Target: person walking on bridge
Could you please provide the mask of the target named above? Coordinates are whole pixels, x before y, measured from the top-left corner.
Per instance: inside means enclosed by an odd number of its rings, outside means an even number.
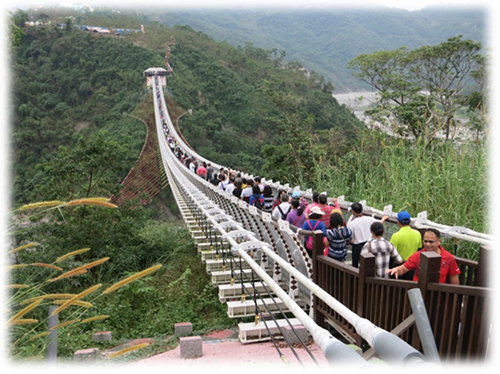
[[[264,211],[271,214],[272,212],[272,207],[274,198],[273,193],[271,186],[267,185],[264,186],[263,194],[265,203],[265,207]]]
[[[324,213],[317,206],[312,208],[307,219],[302,226],[302,230],[310,231],[321,230],[324,236],[323,239],[324,247],[328,246],[328,242],[326,240],[326,236],[327,232],[324,223],[320,220]],[[304,241],[304,246],[310,258],[312,258],[313,240],[313,236],[307,236]]]
[[[351,204],[350,210],[352,214],[348,220],[346,225],[351,229],[353,233],[352,252],[352,266],[357,268],[359,264],[359,259],[360,253],[365,243],[371,239],[371,235],[370,228],[371,224],[378,221],[374,218],[369,216],[363,216],[363,206],[358,202]],[[384,222],[387,218],[385,215],[380,222]]]
[[[249,204],[253,206],[256,206],[259,210],[263,210],[264,209],[264,205],[265,203],[263,194],[262,194],[259,186],[255,184],[254,184],[252,188],[252,194],[249,198]]]
[[[290,202],[289,203],[290,198],[288,193],[284,192],[281,196],[281,204],[277,206],[276,207],[273,211],[271,216],[277,220],[282,219],[282,220],[286,220],[287,215],[289,214],[292,208]]]
[[[285,220],[295,227],[301,228],[305,220],[305,216],[304,212],[300,208],[300,201],[295,198],[291,198],[290,202],[292,209],[287,216]]]
[[[204,162],[203,161],[202,165],[197,168],[196,172],[197,176],[198,174],[202,179],[207,180],[207,174],[206,163]]]
[[[319,195],[318,200],[318,208],[325,213],[322,217],[321,220],[325,225],[326,229],[330,229],[330,217],[333,212],[341,213],[340,207],[338,205],[338,209],[335,205],[331,205],[326,202],[328,202],[326,193],[323,193]]]
[[[425,230],[423,237],[423,242],[424,248],[410,256],[406,262],[395,268],[386,270],[386,274],[393,275],[397,278],[411,270],[416,270],[412,281],[418,281],[420,260],[422,252],[434,252],[441,256],[441,265],[440,270],[439,283],[446,283],[448,277],[451,284],[459,285],[459,278],[460,270],[453,255],[441,246],[440,233],[437,229],[429,228]]]
[[[307,206],[305,210],[306,218],[307,220],[308,218],[308,217],[313,206],[319,206],[318,198],[320,194],[318,192],[314,192],[312,195],[312,203]]]
[[[326,231],[326,237],[328,241],[328,256],[338,261],[345,262],[347,258],[347,244],[351,244],[353,235],[351,229],[345,226],[341,213],[333,212],[330,217],[329,225],[331,228]]]
[[[389,269],[390,259],[392,258],[395,263],[400,264],[404,261],[394,245],[383,237],[384,231],[383,223],[376,221],[370,227],[370,229],[373,240],[367,242],[362,249],[361,254],[370,253],[375,256],[375,269],[377,277],[386,278],[390,278],[386,271]]]
[[[422,248],[422,236],[419,231],[410,227],[411,217],[407,211],[402,211],[397,214],[397,222],[400,229],[391,236],[390,242],[394,245],[404,261],[407,261],[410,256]],[[414,270],[411,270],[400,277],[401,279],[412,280],[414,275]]]

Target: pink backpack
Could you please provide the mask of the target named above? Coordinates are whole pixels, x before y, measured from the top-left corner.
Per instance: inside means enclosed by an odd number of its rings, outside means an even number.
[[[312,250],[313,240],[312,236],[308,236],[307,239],[306,243],[306,247],[308,250]],[[310,221],[306,221],[306,222],[311,230],[312,231],[314,231],[318,225],[320,221],[318,220],[315,225],[314,228],[311,225]]]

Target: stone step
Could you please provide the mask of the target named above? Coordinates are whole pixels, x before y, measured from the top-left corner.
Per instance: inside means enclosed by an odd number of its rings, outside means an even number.
[[[283,329],[290,326],[290,324],[295,328],[303,327],[302,323],[296,318],[289,318],[288,321],[285,319],[279,319],[275,321],[259,321],[257,325],[253,322],[245,323],[241,323],[238,325],[239,331],[239,338],[241,343],[248,343],[271,340],[270,332],[275,339],[282,336],[279,328]]]

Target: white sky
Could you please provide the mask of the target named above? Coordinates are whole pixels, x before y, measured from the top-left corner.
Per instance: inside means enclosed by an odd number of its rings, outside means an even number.
[[[289,7],[332,6],[342,6],[346,7],[357,6],[361,6],[369,4],[377,4],[392,7],[410,10],[416,10],[424,8],[427,5],[435,5],[439,4],[448,5],[476,5],[493,3],[489,0],[412,0],[351,0],[347,1],[343,0],[241,0],[213,0],[209,1],[205,0],[146,0],[138,2],[131,0],[95,0],[69,1],[61,0],[57,1],[51,0],[8,0],[3,3],[7,4],[7,9],[22,8],[32,5],[49,5],[71,3],[87,4],[93,6],[110,6],[118,4],[122,5],[126,4],[132,7],[139,7],[146,4],[161,4],[167,7],[210,7],[215,6],[234,7],[251,6],[266,7],[270,6]]]

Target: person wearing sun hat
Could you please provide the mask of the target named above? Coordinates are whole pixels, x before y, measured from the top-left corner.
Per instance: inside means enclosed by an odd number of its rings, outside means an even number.
[[[400,230],[392,235],[390,241],[396,248],[403,260],[403,261],[407,261],[410,256],[421,248],[422,248],[422,236],[419,231],[410,227],[411,217],[407,211],[402,211],[397,214],[397,222]],[[412,270],[399,278],[411,280],[413,279],[414,271]]]
[[[326,238],[326,228],[324,224],[321,219],[324,214],[318,206],[313,206],[311,210],[307,219],[302,226],[302,230],[306,230],[311,231],[320,230],[324,233],[324,238]],[[305,239],[304,245],[308,254],[312,259],[312,237],[308,235]]]

